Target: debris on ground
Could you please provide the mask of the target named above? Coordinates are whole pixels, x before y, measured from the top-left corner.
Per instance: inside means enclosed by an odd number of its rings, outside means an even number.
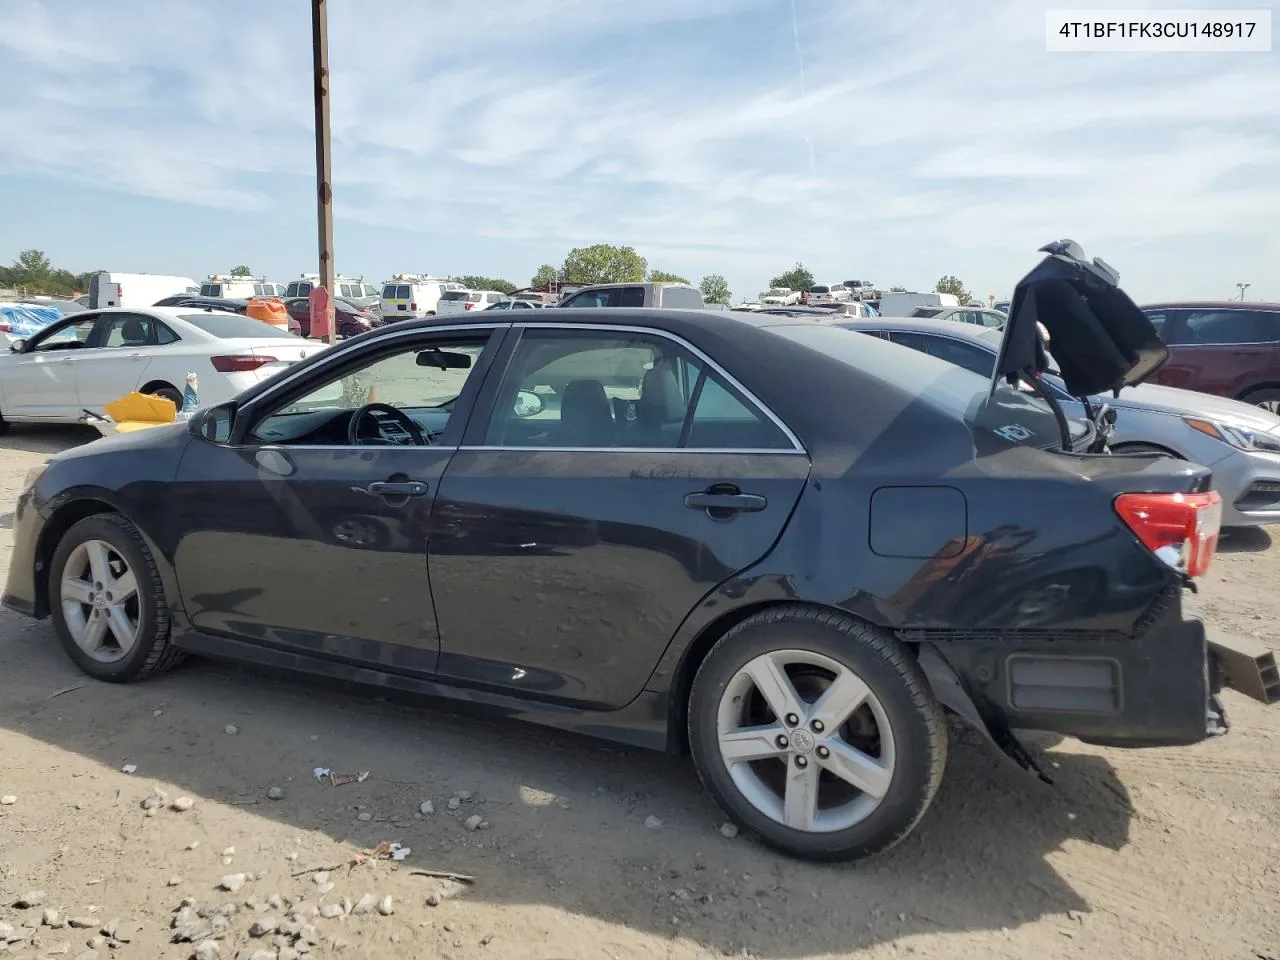
[[[6,795],[0,796],[0,805],[9,806],[17,803],[17,797],[14,795],[8,794]]]
[[[335,787],[352,783],[361,783],[367,780],[370,775],[370,771],[355,772],[349,773],[334,772],[330,771],[328,774],[331,784]]]
[[[136,764],[127,763],[122,766],[121,771],[126,774],[132,774],[136,772],[137,768]]]
[[[646,828],[653,830],[661,829],[664,824],[662,820],[655,816],[651,815],[645,818],[644,824]]]
[[[182,796],[175,799],[171,805],[172,809],[179,812],[184,812],[190,810],[194,805],[194,801],[191,797]]]
[[[734,823],[726,822],[719,827],[719,831],[724,838],[732,839],[738,836],[739,832],[739,828]]]
[[[233,724],[227,724],[224,728],[224,733],[228,735],[234,735],[238,734],[239,730],[237,726]]]
[[[285,794],[284,790],[278,786],[273,786],[267,790],[267,795],[268,799],[275,800],[282,800]]]
[[[430,800],[424,800],[419,807],[419,812],[424,815],[433,815],[435,812],[434,803]]]

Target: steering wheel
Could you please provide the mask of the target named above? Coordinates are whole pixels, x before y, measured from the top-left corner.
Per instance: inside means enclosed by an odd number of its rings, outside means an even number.
[[[367,416],[373,414],[384,414],[399,423],[407,432],[415,445],[426,446],[429,442],[426,435],[418,424],[401,410],[388,404],[376,402],[364,405],[353,412],[348,425],[348,443],[353,446],[360,445],[359,428],[362,420]],[[391,442],[383,439],[382,443],[391,444]]]

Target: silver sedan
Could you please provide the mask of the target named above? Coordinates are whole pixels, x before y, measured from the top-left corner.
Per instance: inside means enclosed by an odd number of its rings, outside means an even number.
[[[1210,467],[1223,503],[1223,527],[1254,526],[1280,522],[1280,417],[1253,405],[1196,392],[1149,384],[1123,389],[1118,398],[1100,397],[1118,413],[1111,448],[1116,453],[1162,453]],[[989,378],[992,374],[1002,331],[943,320],[895,318],[839,323],[845,329],[878,336],[944,359]],[[1053,390],[1068,417],[1085,416],[1081,403],[1067,394],[1058,378],[1047,374],[1043,381]]]

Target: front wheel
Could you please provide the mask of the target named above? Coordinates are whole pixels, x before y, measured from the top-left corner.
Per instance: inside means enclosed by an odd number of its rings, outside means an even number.
[[[183,654],[171,646],[169,615],[160,574],[145,540],[131,522],[116,514],[99,514],[74,523],[58,544],[50,565],[49,597],[55,630],[65,651],[84,672],[98,680],[127,683],[170,668],[179,662]]]
[[[1274,389],[1265,389],[1255,391],[1242,398],[1244,402],[1263,408],[1272,413],[1280,414],[1280,390]]]
[[[866,857],[887,849],[907,836],[927,811],[941,780],[948,751],[944,715],[913,655],[890,635],[842,613],[798,606],[773,608],[747,619],[719,640],[699,667],[689,699],[689,735],[694,761],[705,787],[738,824],[787,854],[817,860],[842,860]]]

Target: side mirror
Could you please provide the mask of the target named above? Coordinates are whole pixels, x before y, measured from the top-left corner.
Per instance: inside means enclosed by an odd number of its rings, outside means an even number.
[[[190,422],[190,428],[193,434],[213,443],[227,443],[231,437],[236,408],[234,403],[227,403],[199,412]]]
[[[519,418],[526,418],[534,416],[541,412],[543,408],[543,400],[533,392],[521,390],[518,394],[514,407],[514,415]]]
[[[21,338],[10,341],[10,350],[14,353],[20,353],[24,351],[27,341]]]

